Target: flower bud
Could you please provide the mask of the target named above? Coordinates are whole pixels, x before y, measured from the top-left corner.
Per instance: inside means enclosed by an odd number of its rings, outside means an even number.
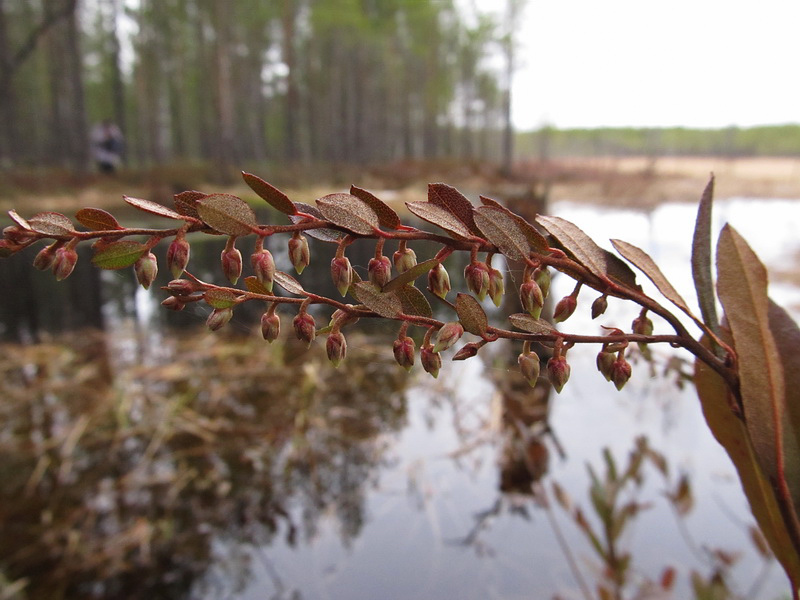
[[[270,343],[271,343],[277,339],[280,333],[280,319],[277,314],[266,311],[261,318],[261,330],[263,338]]]
[[[221,261],[223,273],[233,286],[235,285],[242,273],[242,256],[240,251],[236,247],[233,247],[224,249],[221,254]]]
[[[464,269],[464,276],[468,289],[481,301],[485,298],[489,287],[489,269],[484,263],[478,262],[472,262]]]
[[[398,273],[402,273],[416,266],[417,262],[417,258],[413,249],[407,247],[401,250],[396,251],[393,255],[394,266]]]
[[[518,365],[523,376],[531,387],[535,387],[537,381],[540,374],[540,361],[538,355],[532,352],[522,352],[518,358]]]
[[[331,275],[333,282],[340,294],[345,297],[353,281],[353,271],[349,259],[346,257],[342,256],[333,258],[331,262]]]
[[[502,273],[496,269],[490,268],[489,273],[489,282],[488,293],[494,304],[498,307],[501,305],[503,294],[504,296],[504,279]]]
[[[547,376],[557,393],[560,393],[569,378],[571,369],[564,356],[550,358],[547,364]]]
[[[431,291],[437,296],[444,299],[451,288],[449,275],[443,265],[439,263],[428,272],[428,284]]]
[[[146,291],[151,286],[156,277],[158,270],[157,260],[155,256],[152,252],[148,252],[139,258],[134,265],[134,269],[138,282]]]
[[[535,318],[539,319],[544,303],[544,297],[541,288],[535,281],[532,280],[521,284],[519,291],[520,302],[523,309]]]
[[[55,259],[57,248],[50,244],[38,252],[33,262],[33,266],[37,269],[44,271],[51,268]]]
[[[430,346],[424,346],[421,351],[421,362],[424,370],[435,378],[437,378],[442,364],[440,355],[434,352]]]
[[[653,324],[651,320],[646,316],[640,314],[632,323],[632,329],[633,333],[647,336],[652,335],[653,331]]]
[[[395,340],[393,344],[393,351],[394,357],[397,363],[408,371],[410,371],[415,361],[415,347],[413,339],[407,336],[404,336]]]
[[[473,342],[464,345],[455,353],[452,359],[454,361],[463,361],[476,356],[479,350],[482,345],[480,342]]]
[[[209,316],[206,323],[211,331],[216,331],[228,323],[231,319],[233,315],[233,309],[229,306],[228,308],[218,309],[214,309]]]
[[[344,336],[341,332],[337,331],[329,334],[326,344],[326,349],[328,357],[334,367],[338,367],[339,365],[344,359],[346,355],[347,347],[346,340]]]
[[[60,281],[68,277],[72,272],[77,262],[78,258],[77,252],[71,246],[66,246],[57,249],[55,255],[52,265],[52,269],[57,281]]]
[[[545,266],[541,266],[534,269],[533,278],[541,290],[543,298],[547,298],[551,283],[551,275],[549,269]]]
[[[293,326],[296,335],[299,340],[307,342],[309,346],[315,338],[316,334],[316,324],[313,317],[309,314],[305,312],[301,312],[293,320]]]
[[[175,296],[170,296],[162,301],[161,305],[166,308],[177,312],[182,310],[185,308],[185,304],[179,297]]]
[[[0,258],[6,258],[12,255],[18,251],[25,247],[25,246],[16,243],[6,239],[0,239]]]
[[[195,284],[189,280],[183,279],[174,279],[167,284],[166,289],[174,296],[187,296],[196,291]]]
[[[591,309],[591,313],[592,319],[595,319],[601,315],[605,313],[608,305],[607,296],[603,295],[594,300]]]
[[[622,389],[630,378],[632,373],[631,365],[623,358],[617,358],[613,363],[611,373],[611,379],[618,391]]]
[[[614,363],[616,359],[615,353],[604,350],[598,353],[596,360],[598,371],[604,376],[607,381],[611,381],[612,371]]]
[[[562,322],[569,318],[574,312],[577,306],[577,299],[572,295],[568,295],[560,300],[554,309],[553,320],[556,323]]]
[[[299,235],[289,239],[288,246],[289,257],[298,274],[300,274],[310,262],[310,254],[308,242],[305,236]]]
[[[252,254],[250,259],[252,268],[255,276],[262,285],[271,293],[273,289],[273,280],[276,268],[273,256],[268,250],[260,250]]]
[[[31,238],[33,234],[31,231],[22,228],[16,225],[8,226],[3,229],[3,238],[13,243],[13,244],[22,245],[26,244]]]
[[[463,334],[464,330],[461,324],[457,322],[449,322],[444,325],[438,330],[435,343],[433,350],[434,353],[438,353],[448,349],[454,345],[459,340]]]
[[[337,309],[332,315],[329,324],[331,327],[338,322],[340,328],[350,325],[354,325],[359,321],[359,317],[355,313]],[[353,305],[347,305],[351,307]]]
[[[188,263],[190,254],[190,244],[182,237],[176,237],[169,246],[167,252],[167,265],[175,279],[179,278],[185,269]]]
[[[391,278],[391,262],[388,257],[384,256],[370,259],[368,266],[368,278],[371,283],[381,289]]]

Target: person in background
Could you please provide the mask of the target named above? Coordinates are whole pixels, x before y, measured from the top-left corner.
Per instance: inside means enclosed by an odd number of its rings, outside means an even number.
[[[121,164],[124,147],[124,138],[119,127],[109,119],[105,119],[93,127],[90,136],[93,157],[101,173],[113,174]]]

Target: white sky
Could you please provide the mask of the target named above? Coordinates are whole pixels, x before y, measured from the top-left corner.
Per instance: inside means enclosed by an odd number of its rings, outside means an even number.
[[[520,25],[518,65],[513,88],[513,120],[519,129],[535,128],[547,123],[558,127],[649,126],[721,127],[800,122],[800,0],[528,0]],[[481,10],[500,9],[506,1],[477,0]]]

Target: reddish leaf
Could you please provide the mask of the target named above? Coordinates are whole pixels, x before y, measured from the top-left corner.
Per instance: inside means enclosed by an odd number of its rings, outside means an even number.
[[[455,188],[442,183],[433,183],[428,185],[428,200],[429,202],[442,208],[453,215],[466,226],[470,233],[477,236],[481,236],[480,231],[475,223],[473,215],[473,205],[464,195]]]
[[[338,230],[327,228],[320,228],[316,229],[310,229],[303,232],[308,236],[321,241],[331,243],[338,243],[346,234]],[[295,205],[299,211],[312,216],[320,220],[327,220],[320,211],[314,206],[299,202],[295,202]],[[295,224],[305,221],[305,217],[294,215],[289,215],[289,219]]]
[[[90,230],[95,231],[122,229],[122,227],[114,216],[104,210],[96,208],[82,208],[76,214],[76,220]]]
[[[486,333],[488,326],[488,320],[486,315],[478,301],[469,294],[458,293],[455,304],[456,311],[464,330],[475,335],[482,336]]]
[[[524,234],[533,250],[545,253],[549,250],[549,244],[545,238],[534,226],[521,216],[513,212],[498,202],[484,196],[480,196],[481,201],[485,206],[499,209],[513,218],[520,230]]]
[[[543,320],[537,319],[526,313],[516,313],[509,316],[508,319],[514,327],[530,333],[541,334],[554,334],[556,331],[551,324]]]
[[[197,206],[199,215],[204,222],[217,231],[228,235],[241,236],[250,234],[257,226],[256,216],[248,203],[236,196],[228,194],[212,194],[198,201]]]
[[[354,284],[350,289],[351,293],[355,296],[358,301],[377,314],[385,318],[394,318],[403,311],[402,304],[397,294],[393,292],[387,293],[380,292],[370,282],[360,282]]]
[[[30,228],[34,231],[41,234],[51,236],[66,236],[74,233],[74,229],[72,221],[61,213],[51,212],[41,212],[30,218],[27,222]]]
[[[703,321],[715,334],[719,335],[720,329],[719,322],[716,312],[716,303],[712,276],[711,229],[714,182],[714,176],[712,175],[701,197],[696,220],[693,238],[691,262],[693,279]]]
[[[230,308],[236,305],[237,301],[237,295],[228,290],[222,289],[209,289],[204,294],[204,298],[207,304],[216,309],[221,309]]]
[[[244,279],[244,283],[248,291],[255,294],[266,295],[272,296],[273,294],[259,281],[257,277],[253,276],[249,276]]]
[[[158,203],[143,199],[135,198],[127,196],[123,196],[124,201],[134,207],[145,212],[167,218],[178,220],[183,220],[183,216],[169,208]]]
[[[173,200],[175,208],[181,215],[190,217],[196,219],[201,220],[201,219],[197,210],[197,202],[209,195],[202,192],[192,190],[178,193],[173,196]]]
[[[317,206],[324,217],[333,224],[360,235],[372,235],[380,225],[377,214],[365,203],[351,194],[335,193],[323,197],[317,200]]]
[[[532,250],[527,238],[522,232],[513,218],[501,209],[494,207],[484,206],[474,209],[474,219],[483,236],[500,249],[503,254],[512,260],[520,261],[526,259]]]
[[[243,179],[254,192],[271,205],[275,209],[288,215],[293,215],[297,213],[297,209],[292,201],[282,192],[267,182],[255,175],[246,172],[242,172]]]
[[[96,252],[91,261],[94,266],[104,269],[112,270],[125,268],[133,265],[148,249],[144,244],[129,240],[123,240],[106,244]]]
[[[27,220],[20,216],[14,209],[8,211],[8,215],[17,225],[23,229],[28,230],[32,229],[30,225]]]
[[[358,187],[351,185],[350,194],[357,197],[369,206],[377,215],[381,226],[387,229],[396,230],[402,225],[399,217],[395,211],[387,204],[368,191]]]
[[[447,210],[430,202],[409,202],[405,204],[411,212],[422,219],[443,229],[458,239],[467,239],[473,236],[465,224]]]
[[[274,282],[289,293],[297,295],[305,295],[305,291],[301,284],[297,280],[287,273],[280,271],[276,271],[273,277]]]
[[[402,307],[403,314],[432,318],[432,309],[428,301],[422,292],[412,285],[403,285],[394,292],[400,300]]]
[[[410,269],[398,275],[393,279],[386,283],[382,291],[388,292],[391,291],[395,291],[408,284],[410,284],[422,275],[426,273],[436,266],[440,262],[434,259],[429,259],[429,260],[419,263]]]

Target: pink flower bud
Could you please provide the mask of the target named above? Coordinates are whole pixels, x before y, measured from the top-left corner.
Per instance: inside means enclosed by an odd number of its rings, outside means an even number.
[[[353,271],[349,259],[346,257],[342,256],[333,258],[331,262],[331,274],[333,282],[340,294],[345,297],[353,281]]]
[[[316,324],[314,318],[309,314],[305,312],[298,314],[293,320],[293,326],[296,335],[299,340],[307,342],[309,346],[315,338],[316,334]]]
[[[533,275],[533,279],[537,284],[540,287],[543,298],[547,298],[551,283],[551,275],[549,269],[545,266],[540,266],[535,269]]]
[[[157,260],[155,256],[152,252],[147,252],[136,261],[134,268],[137,280],[142,287],[147,290],[152,284],[156,277],[158,270]]]
[[[449,275],[443,265],[439,263],[428,272],[428,284],[431,291],[436,295],[444,299],[451,288]]]
[[[261,316],[261,330],[263,338],[270,343],[271,343],[277,339],[280,333],[280,319],[278,315],[274,313],[270,314],[268,310]]]
[[[273,289],[273,280],[276,268],[273,256],[268,250],[262,250],[253,253],[251,256],[251,266],[255,276],[262,285],[271,293]]]
[[[194,283],[185,279],[174,279],[167,284],[166,289],[174,296],[188,296],[197,290]]]
[[[489,282],[488,293],[496,307],[500,307],[504,293],[504,279],[502,273],[496,269],[490,268],[489,273]]]
[[[0,239],[0,258],[6,258],[12,255],[26,246],[21,245],[6,239]]]
[[[547,376],[557,393],[560,393],[569,378],[571,369],[564,356],[550,358],[547,364]]]
[[[436,339],[433,350],[434,353],[438,353],[448,349],[451,347],[462,337],[464,330],[460,323],[456,322],[448,322],[438,330]]]
[[[242,273],[242,256],[240,251],[234,247],[230,247],[232,248],[223,250],[221,254],[221,261],[223,273],[233,286],[235,285]]]
[[[308,242],[305,236],[301,235],[289,239],[288,246],[289,257],[298,274],[301,274],[305,268],[310,262],[310,252]]]
[[[185,269],[188,263],[190,254],[190,244],[182,237],[178,238],[176,237],[169,246],[167,252],[167,265],[175,279],[179,278]]]
[[[416,266],[417,262],[417,258],[413,249],[407,247],[401,250],[396,251],[393,255],[394,266],[398,273],[402,273]]]
[[[166,308],[177,312],[182,310],[185,308],[185,304],[179,297],[175,296],[170,296],[162,301],[161,305]]]
[[[233,315],[233,309],[229,307],[228,308],[218,309],[214,309],[209,316],[206,323],[208,327],[212,332],[220,329],[230,321]]]
[[[68,277],[72,272],[77,262],[78,258],[77,252],[71,246],[66,246],[57,249],[55,255],[53,262],[51,267],[56,278],[56,280],[60,281]]]
[[[466,344],[455,353],[452,359],[454,361],[459,361],[466,360],[475,356],[476,356],[481,346],[482,345],[478,343],[473,342]]]
[[[52,245],[50,245],[39,251],[33,262],[33,266],[38,269],[44,271],[52,268],[56,253],[57,248]]]
[[[572,295],[568,295],[560,300],[554,309],[553,320],[556,323],[562,322],[568,319],[574,312],[577,306],[577,299]]]
[[[472,262],[464,269],[464,276],[468,289],[481,301],[485,298],[489,288],[489,269],[484,263],[478,262]]]
[[[330,333],[326,343],[326,349],[328,357],[334,367],[338,367],[339,365],[344,359],[346,355],[347,347],[346,340],[344,336],[340,331]]]
[[[22,228],[16,225],[14,225],[3,228],[3,238],[16,245],[24,245],[30,240],[33,234],[29,231]]]
[[[632,373],[631,365],[623,358],[618,358],[613,362],[610,379],[618,390],[621,390],[630,378]]]
[[[535,318],[539,319],[544,303],[544,297],[541,289],[535,281],[532,280],[521,284],[519,291],[520,302],[523,309]]]
[[[378,258],[371,258],[368,264],[368,277],[370,282],[379,288],[382,288],[391,278],[391,262],[387,256],[381,256]]]
[[[592,305],[591,309],[591,313],[592,319],[595,319],[601,315],[605,313],[608,305],[607,297],[604,295],[595,299]]]
[[[437,378],[442,364],[440,355],[434,352],[430,346],[424,346],[421,351],[421,362],[424,370],[435,378]]]
[[[535,386],[540,374],[540,361],[538,355],[532,352],[522,352],[518,358],[518,365],[523,376],[532,388]]]
[[[612,371],[614,363],[616,360],[616,355],[612,352],[602,351],[597,354],[596,362],[598,370],[605,378],[608,382],[612,380]]]
[[[410,371],[415,361],[415,346],[412,338],[406,336],[396,339],[393,344],[393,353],[397,363],[408,371]]]

